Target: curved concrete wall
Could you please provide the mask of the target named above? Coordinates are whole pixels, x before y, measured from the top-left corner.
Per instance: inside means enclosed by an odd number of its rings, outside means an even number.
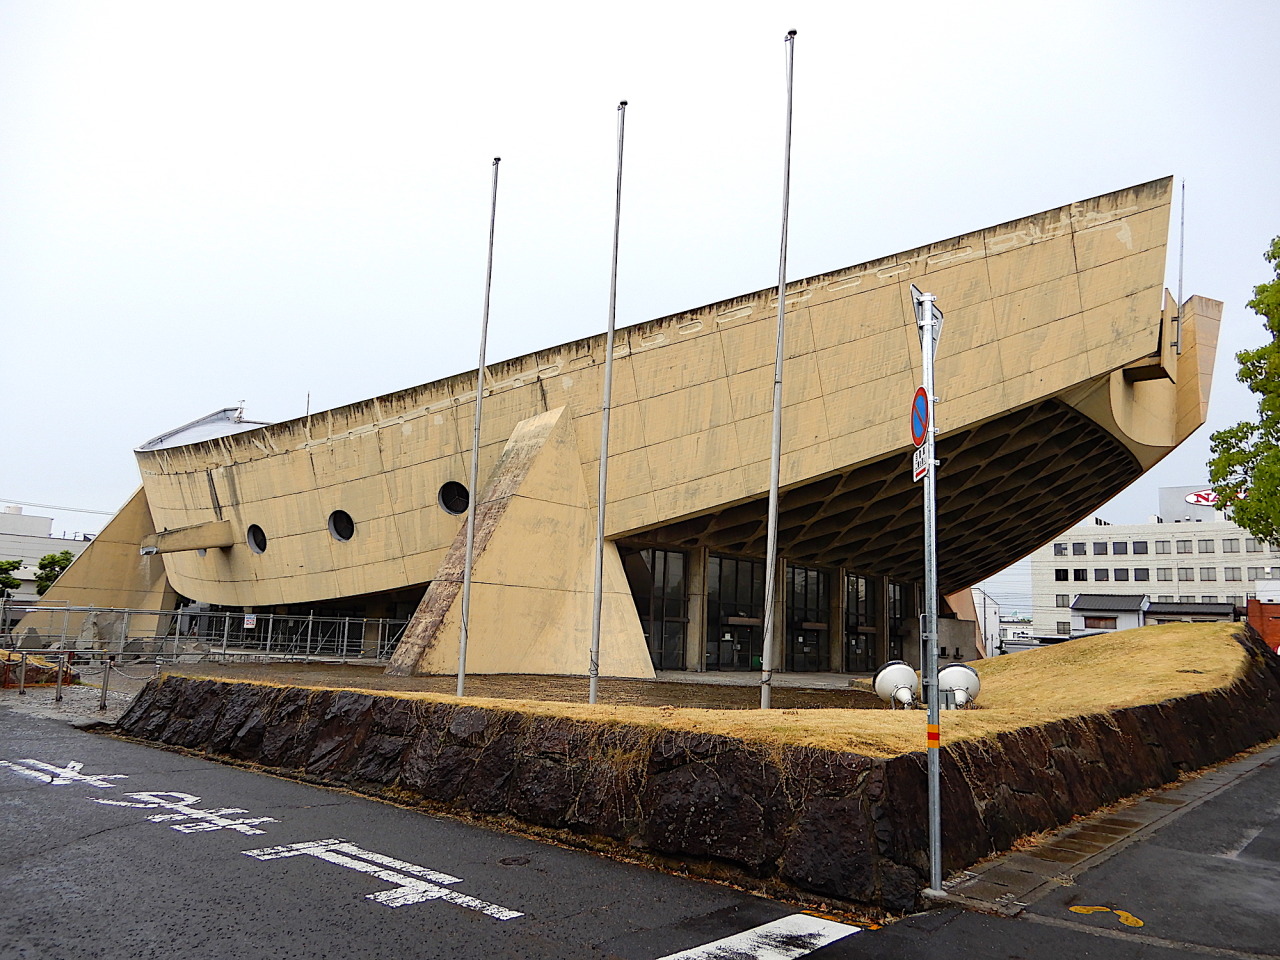
[[[589,838],[682,861],[694,873],[751,877],[812,893],[899,911],[911,910],[927,877],[925,756],[919,753],[885,759],[807,748],[770,748],[721,736],[523,715],[512,711],[346,691],[313,690],[169,677],[151,681],[119,723],[124,733],[404,802],[423,802],[477,814],[509,816],[527,824],[559,830],[567,842]],[[1229,688],[949,745],[942,751],[944,852],[948,873],[1008,847],[1021,836],[1060,825],[1080,814],[1225,758],[1280,733],[1280,658],[1249,634],[1244,676]]]

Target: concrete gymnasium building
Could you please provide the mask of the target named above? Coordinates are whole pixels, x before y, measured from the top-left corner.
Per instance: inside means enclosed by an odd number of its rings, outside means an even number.
[[[910,401],[920,379],[920,356],[909,286],[934,293],[947,318],[937,356],[940,588],[951,597],[1032,551],[1139,477],[1204,422],[1222,304],[1193,295],[1180,308],[1163,287],[1172,180],[1162,179],[788,285],[776,663],[781,670],[869,670],[890,657],[913,659],[923,557],[920,487],[911,481]],[[182,597],[233,610],[411,617],[392,669],[446,674],[456,668],[465,513],[476,508],[477,540],[468,655],[469,671],[585,674],[588,667],[604,336],[600,335],[494,365],[486,375],[479,497],[467,488],[476,373],[471,372],[282,423],[254,426],[230,409],[181,427],[136,449],[143,485],[47,597],[76,604],[168,610]],[[653,669],[750,670],[760,668],[776,292],[764,290],[620,330],[615,358],[608,500],[602,675],[651,677]],[[973,617],[958,598],[950,613]]]

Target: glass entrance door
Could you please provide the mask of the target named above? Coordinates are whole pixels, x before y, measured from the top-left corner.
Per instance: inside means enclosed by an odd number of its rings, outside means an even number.
[[[707,669],[712,670],[741,671],[757,671],[761,669],[763,647],[761,626],[754,624],[732,624],[722,626],[714,643],[708,641],[708,658]]]
[[[787,566],[786,623],[786,670],[798,672],[817,672],[830,670],[830,657],[827,620],[829,616],[828,575],[826,571],[794,565]]]
[[[826,631],[801,630],[794,633],[789,632],[786,662],[788,671],[799,672],[822,672],[829,669],[829,661],[827,656]]]
[[[757,670],[761,668],[763,645],[764,562],[712,555],[708,560],[707,593],[707,627],[706,670]]]
[[[911,585],[889,581],[888,586],[888,617],[887,660],[904,659],[905,643],[909,627],[909,622],[915,615],[914,591]]]
[[[878,596],[880,581],[870,577],[854,574],[847,574],[846,579],[845,633],[845,670],[849,672],[872,672],[877,668],[876,658],[878,643]]]

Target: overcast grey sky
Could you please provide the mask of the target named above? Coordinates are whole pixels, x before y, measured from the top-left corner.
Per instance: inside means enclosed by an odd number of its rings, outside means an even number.
[[[473,368],[482,301],[492,157],[502,157],[489,359],[494,361],[603,331],[606,323],[617,100],[629,99],[618,322],[635,323],[772,285],[776,278],[786,29],[797,28],[790,278],[835,269],[1169,174],[1187,180],[1185,290],[1227,302],[1209,426],[1098,514],[1118,522],[1142,520],[1156,509],[1156,487],[1204,481],[1209,432],[1252,413],[1252,399],[1235,381],[1234,351],[1261,341],[1262,324],[1243,304],[1269,272],[1260,255],[1280,227],[1275,72],[1280,43],[1280,4],[1267,0],[900,4],[706,2],[482,4],[0,0],[0,378],[7,403],[0,456],[0,499],[115,510],[140,483],[131,448],[185,421],[244,400],[249,419],[277,421],[336,406]],[[55,531],[97,531],[106,517],[26,508],[55,518]],[[1177,286],[1175,232],[1166,284]]]

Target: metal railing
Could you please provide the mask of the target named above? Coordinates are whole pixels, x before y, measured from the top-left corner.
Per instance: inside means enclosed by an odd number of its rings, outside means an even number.
[[[159,675],[159,660],[152,668],[141,673],[131,672],[118,665],[114,655],[91,657],[84,663],[77,661],[77,651],[57,650],[44,650],[38,655],[24,651],[0,662],[0,689],[16,688],[18,696],[26,695],[28,686],[49,686],[48,673],[54,672],[55,703],[63,702],[63,688],[74,682],[93,682],[93,677],[99,677],[98,685],[100,689],[98,708],[101,712],[107,709],[107,700],[112,674],[134,680],[147,680]],[[34,663],[38,666],[37,683],[28,681],[28,672]]]
[[[392,619],[282,614],[249,614],[227,611],[168,611],[74,606],[42,603],[10,604],[7,632],[0,632],[0,646],[44,655],[54,647],[94,661],[114,657],[117,662],[194,662],[211,659],[302,660],[389,660],[408,622]]]

